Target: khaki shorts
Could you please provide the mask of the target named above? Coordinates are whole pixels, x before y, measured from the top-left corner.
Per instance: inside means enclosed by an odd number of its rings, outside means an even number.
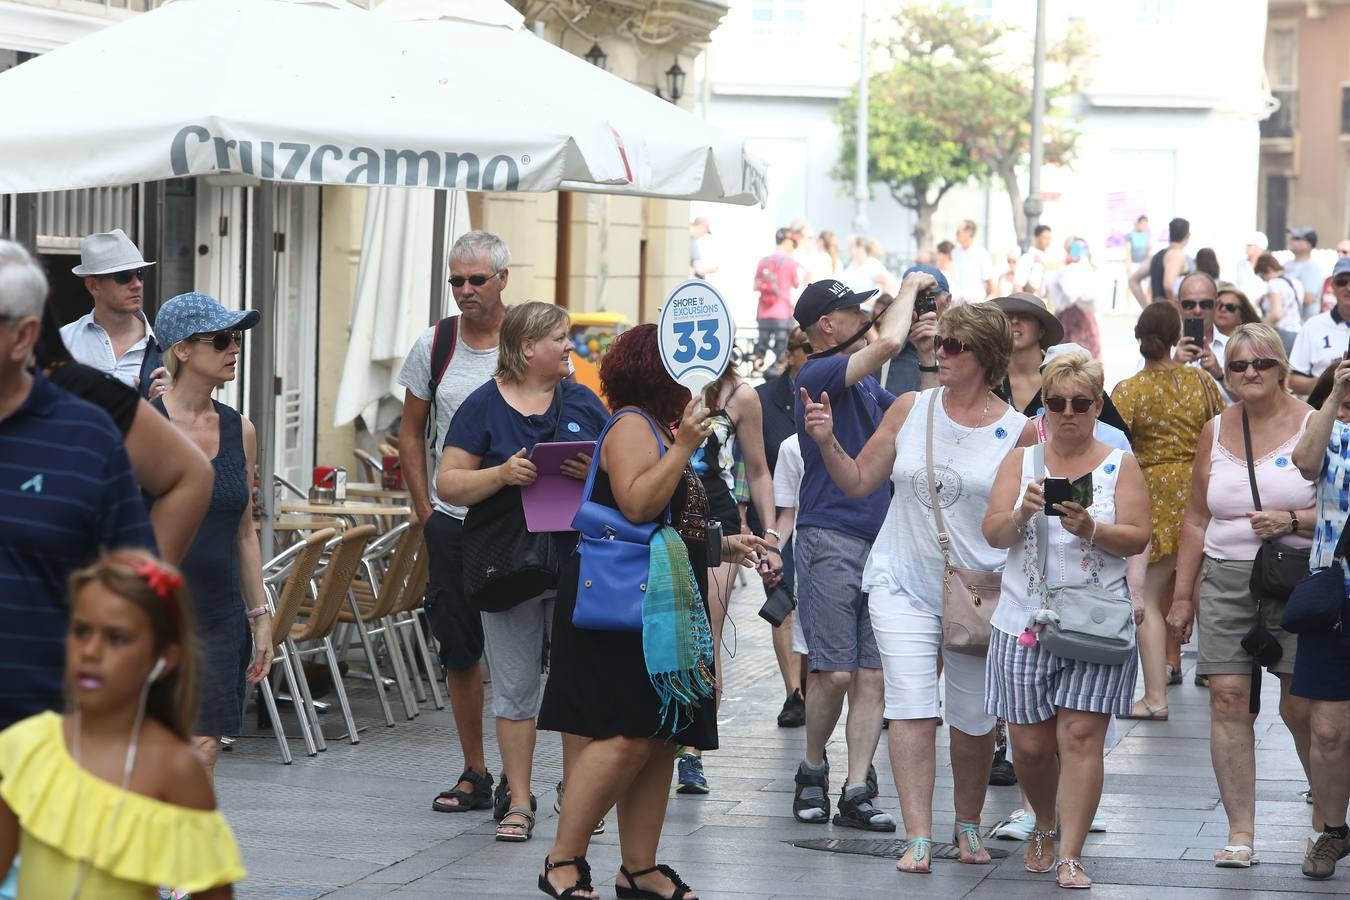
[[[1205,556],[1202,563],[1197,606],[1197,638],[1198,648],[1197,673],[1204,675],[1250,675],[1252,658],[1241,648],[1241,641],[1256,622],[1258,605],[1251,595],[1249,585],[1253,561],[1218,560]],[[1297,646],[1297,637],[1282,630],[1279,625],[1285,603],[1266,603],[1261,606],[1263,624],[1281,645],[1283,652],[1280,661],[1268,670],[1286,675],[1293,672]]]

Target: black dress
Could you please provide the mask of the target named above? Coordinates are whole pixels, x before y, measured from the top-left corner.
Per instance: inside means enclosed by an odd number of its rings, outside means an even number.
[[[715,701],[710,697],[697,706],[685,727],[675,734],[661,727],[659,699],[648,678],[640,633],[578,629],[572,623],[579,569],[579,557],[574,551],[563,568],[556,599],[551,644],[550,670],[538,720],[539,728],[601,739],[618,736],[659,739],[702,750],[715,750],[718,746]],[[685,543],[706,610],[707,574],[705,543],[707,505],[701,481],[687,466],[672,499],[672,523]],[[617,509],[606,471],[598,470],[591,500]]]

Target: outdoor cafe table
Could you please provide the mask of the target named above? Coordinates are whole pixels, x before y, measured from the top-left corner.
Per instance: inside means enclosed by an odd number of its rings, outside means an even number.
[[[364,482],[348,482],[347,491],[349,497],[365,499],[389,501],[400,501],[406,504],[410,497],[410,493],[406,488],[400,489],[385,489],[381,484]]]
[[[278,504],[280,513],[299,513],[314,516],[338,517],[351,521],[361,517],[409,517],[412,511],[408,506],[374,502],[349,500],[341,503],[323,504],[315,504],[305,500],[286,500]]]

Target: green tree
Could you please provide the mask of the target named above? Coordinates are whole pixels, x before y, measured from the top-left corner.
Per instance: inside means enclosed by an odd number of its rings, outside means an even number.
[[[999,179],[1007,193],[1018,236],[1025,234],[1020,175],[1029,154],[1033,46],[1029,35],[951,4],[914,4],[904,7],[887,21],[875,48],[885,67],[869,78],[869,158],[869,179],[885,184],[900,203],[916,211],[915,238],[921,248],[930,242],[932,208],[949,188],[970,179]],[[1079,92],[1088,46],[1081,24],[1072,23],[1062,39],[1047,49],[1045,142],[1045,163],[1061,165],[1072,160],[1078,135],[1066,107],[1068,98]],[[844,136],[837,178],[852,183],[856,93],[841,105],[838,119]],[[895,166],[896,159],[908,160],[907,166]],[[913,148],[914,142],[928,142],[927,147]],[[920,197],[917,190],[934,191]]]

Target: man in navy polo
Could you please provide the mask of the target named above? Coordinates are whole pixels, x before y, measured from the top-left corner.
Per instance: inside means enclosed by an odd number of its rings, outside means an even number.
[[[92,561],[101,550],[132,546],[155,550],[154,536],[119,433],[106,412],[58,388],[28,365],[37,338],[48,285],[42,269],[22,246],[0,239],[0,729],[26,716],[61,706],[65,637],[70,613],[65,583],[70,572]]]
[[[848,498],[832,481],[816,443],[805,434],[800,396],[794,410],[804,466],[795,539],[798,609],[808,648],[809,688],[806,692],[806,754],[796,773],[793,812],[798,822],[829,822],[829,768],[824,756],[825,746],[837,724],[846,695],[850,703],[847,727],[847,772],[834,824],[874,831],[895,831],[894,818],[873,806],[876,789],[869,772],[879,739],[884,711],[884,684],[880,659],[861,584],[864,565],[889,505],[889,483],[864,498]],[[842,282],[824,279],[806,287],[793,312],[816,353],[800,370],[796,384],[814,399],[828,392],[833,410],[833,434],[845,452],[855,456],[861,451],[895,398],[880,386],[874,374],[902,348],[910,332],[916,295],[937,285],[932,275],[920,270],[907,275],[896,298],[875,326],[863,307],[877,292],[854,293]]]

